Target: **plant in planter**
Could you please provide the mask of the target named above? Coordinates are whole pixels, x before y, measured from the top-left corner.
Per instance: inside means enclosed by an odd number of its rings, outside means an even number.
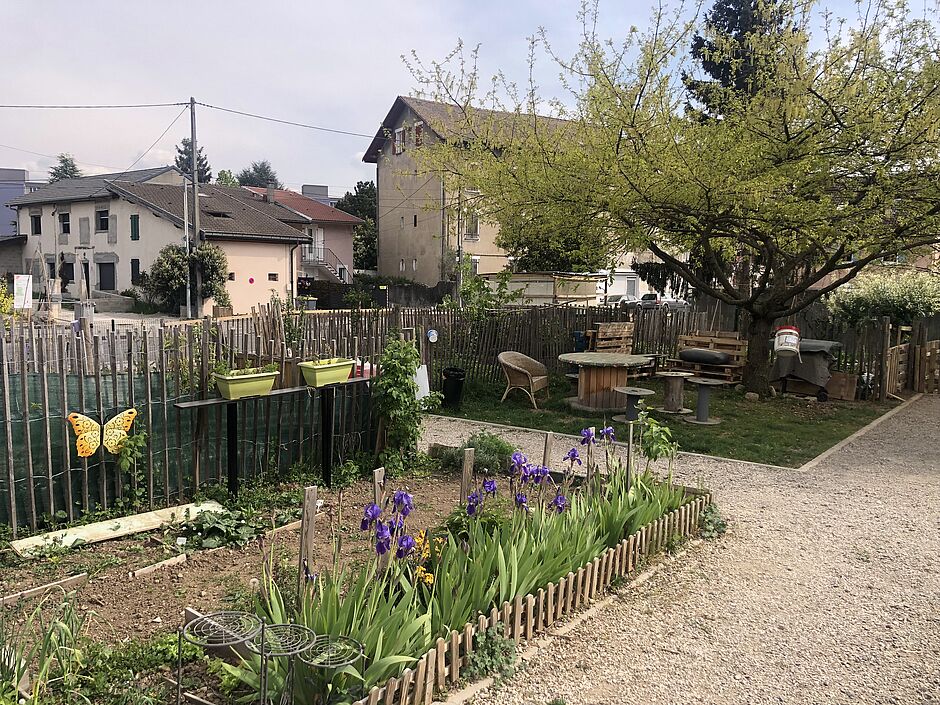
[[[303,362],[298,365],[302,372],[307,385],[313,387],[319,387],[343,382],[348,379],[355,363],[353,359],[334,357]]]
[[[213,373],[213,379],[223,398],[233,400],[253,396],[263,396],[269,394],[279,373],[278,365],[272,363],[261,367],[251,367],[232,369],[227,364],[220,362],[215,365]]]

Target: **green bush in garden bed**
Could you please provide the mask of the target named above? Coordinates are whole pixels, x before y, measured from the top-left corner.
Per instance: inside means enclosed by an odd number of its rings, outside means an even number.
[[[437,640],[485,613],[581,568],[640,528],[688,502],[686,489],[655,478],[649,471],[636,474],[608,455],[609,472],[568,497],[575,466],[584,462],[577,448],[567,455],[568,474],[556,485],[545,468],[528,463],[522,454],[514,454],[509,478],[487,477],[443,527],[411,537],[406,531],[413,498],[400,490],[382,507],[367,505],[361,527],[375,535],[377,557],[358,571],[339,570],[309,576],[302,602],[297,609],[293,595],[282,594],[274,580],[267,579],[260,615],[269,623],[298,622],[321,634],[354,637],[365,644],[366,666],[360,671],[350,667],[333,679],[334,698],[350,703],[365,689],[386,682],[433,648]],[[249,700],[258,689],[260,661],[256,658],[228,668],[230,675],[248,689]],[[312,690],[306,667],[297,669],[295,702],[315,702],[324,692]],[[288,665],[272,662],[269,667],[270,693],[283,689]],[[593,436],[585,435],[582,444],[595,443]]]

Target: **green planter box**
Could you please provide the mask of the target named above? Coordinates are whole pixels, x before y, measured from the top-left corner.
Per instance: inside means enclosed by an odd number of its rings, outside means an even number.
[[[302,371],[306,384],[313,387],[320,387],[343,382],[347,380],[355,363],[353,359],[339,358],[331,358],[318,361],[307,361],[298,364]]]
[[[252,374],[222,375],[214,372],[213,377],[222,397],[229,400],[234,400],[246,397],[268,395],[272,389],[279,372],[257,372]]]

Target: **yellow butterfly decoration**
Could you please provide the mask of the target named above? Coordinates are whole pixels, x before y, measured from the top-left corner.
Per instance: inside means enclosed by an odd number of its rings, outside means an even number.
[[[102,441],[106,449],[113,454],[119,453],[137,414],[136,409],[128,409],[114,417],[105,424],[103,432],[99,423],[84,415],[74,412],[67,417],[77,437],[76,446],[79,457],[90,457],[97,451]]]

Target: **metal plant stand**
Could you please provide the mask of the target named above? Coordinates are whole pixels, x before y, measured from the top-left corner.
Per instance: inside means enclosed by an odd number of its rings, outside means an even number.
[[[294,658],[314,643],[317,634],[307,627],[295,624],[277,624],[267,625],[263,624],[256,637],[247,643],[248,648],[261,656],[260,687],[262,705],[268,705],[267,691],[268,687],[268,666],[271,658],[288,658],[288,668],[280,701],[281,705],[292,703],[294,667]]]
[[[179,630],[178,639],[177,685],[176,704],[180,705],[182,698],[182,648],[183,640],[203,648],[233,647],[248,642],[262,630],[263,624],[260,618],[253,614],[245,612],[224,611],[198,617],[186,624]]]
[[[360,642],[345,636],[319,635],[309,647],[299,654],[299,659],[309,667],[320,670],[324,672],[324,683],[339,671],[344,668],[359,662],[359,670],[361,674],[364,663],[364,645]],[[359,695],[364,695],[364,685]],[[328,703],[330,699],[326,699],[323,703]]]

